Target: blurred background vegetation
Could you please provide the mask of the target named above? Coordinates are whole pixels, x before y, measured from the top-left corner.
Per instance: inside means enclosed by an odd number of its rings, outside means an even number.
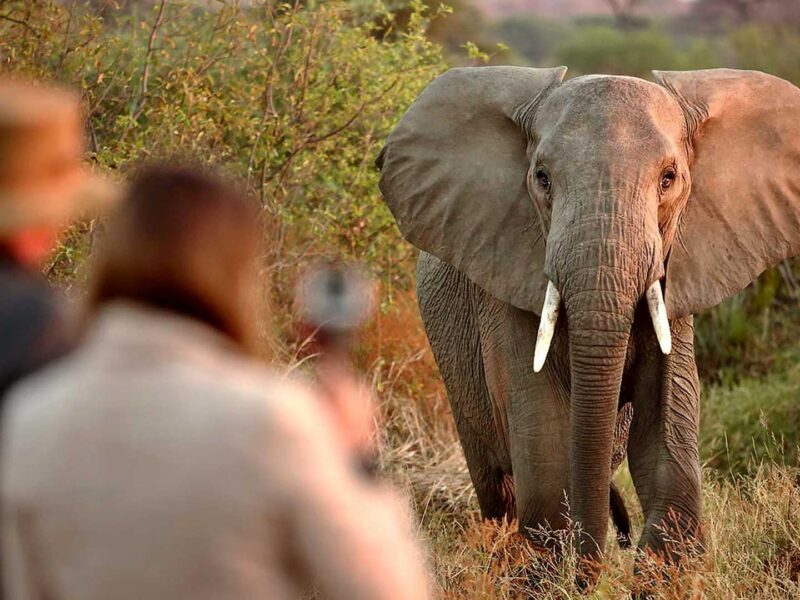
[[[141,0],[5,0],[0,3],[0,69],[58,79],[79,87],[87,104],[92,160],[101,168],[127,175],[147,160],[177,153],[199,158],[243,179],[264,211],[269,243],[263,269],[272,285],[268,293],[277,337],[274,350],[288,363],[301,353],[302,340],[295,340],[291,310],[295,275],[311,260],[321,257],[351,257],[366,263],[382,284],[383,311],[364,339],[358,359],[384,398],[392,464],[410,464],[421,475],[420,456],[430,462],[424,473],[447,472],[440,480],[414,486],[431,490],[426,503],[444,488],[453,503],[454,489],[469,490],[443,394],[421,330],[413,298],[414,250],[401,239],[380,197],[373,162],[386,136],[422,88],[447,66],[468,64],[569,65],[571,76],[599,72],[649,77],[650,69],[694,69],[722,66],[763,70],[800,84],[800,2],[793,0],[446,0],[293,0],[283,1]],[[696,320],[696,349],[704,386],[702,453],[712,471],[723,476],[757,471],[762,460],[796,466],[800,439],[800,316],[797,311],[800,265],[790,260],[767,272],[745,291]],[[101,223],[89,222],[72,228],[46,272],[75,295],[82,289],[86,260]],[[428,525],[453,526],[434,510],[426,515]],[[455,488],[451,478],[456,471],[468,487]]]

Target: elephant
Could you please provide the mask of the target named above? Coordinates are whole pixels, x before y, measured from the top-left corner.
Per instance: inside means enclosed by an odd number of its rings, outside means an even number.
[[[517,519],[522,532],[578,526],[571,538],[579,555],[595,563],[602,559],[608,530],[612,468],[620,459],[614,445],[622,441],[645,520],[638,547],[676,561],[693,547],[702,549],[701,468],[698,447],[700,385],[695,361],[693,316],[748,286],[763,270],[800,253],[800,90],[782,79],[759,72],[724,69],[654,72],[654,80],[615,75],[589,75],[566,79],[566,68],[483,67],[452,68],[432,81],[408,109],[378,155],[381,193],[405,239],[418,248],[417,291],[420,313],[446,390],[483,517]]]

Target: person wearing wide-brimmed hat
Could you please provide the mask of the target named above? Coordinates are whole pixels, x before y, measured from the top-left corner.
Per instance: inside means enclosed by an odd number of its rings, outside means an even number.
[[[65,310],[41,274],[41,263],[56,245],[59,234],[73,219],[112,200],[115,192],[112,184],[90,173],[83,163],[84,145],[84,118],[78,94],[62,88],[0,75],[0,399],[14,382],[67,350],[72,342]]]

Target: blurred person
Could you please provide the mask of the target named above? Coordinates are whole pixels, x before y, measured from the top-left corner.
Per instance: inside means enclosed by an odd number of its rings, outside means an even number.
[[[60,300],[41,274],[42,263],[56,245],[60,233],[73,218],[88,209],[112,199],[114,192],[113,186],[90,174],[81,163],[84,152],[83,117],[78,94],[60,88],[0,75],[0,399],[15,381],[68,350],[74,342],[70,320]]]
[[[12,392],[5,427],[2,487],[6,589],[11,599],[49,598],[90,600],[295,598],[312,583],[326,599],[426,599],[428,580],[407,514],[393,491],[368,477],[359,457],[369,456],[374,432],[367,426],[372,408],[362,391],[345,373],[322,374],[327,399],[270,371],[253,358],[252,314],[257,306],[257,262],[260,253],[258,215],[254,205],[235,187],[194,169],[163,166],[147,170],[134,181],[127,199],[110,223],[100,253],[90,305],[97,316],[82,346],[63,360],[24,382]]]

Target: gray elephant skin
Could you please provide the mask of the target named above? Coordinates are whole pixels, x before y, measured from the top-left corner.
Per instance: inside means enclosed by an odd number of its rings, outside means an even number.
[[[522,531],[565,528],[570,518],[581,527],[574,541],[582,556],[600,558],[607,536],[612,466],[621,459],[613,444],[625,438],[626,423],[618,415],[632,412],[626,449],[631,473],[646,519],[639,546],[674,559],[682,550],[668,549],[667,537],[700,543],[701,471],[698,450],[699,386],[693,347],[693,314],[713,306],[748,285],[765,269],[800,252],[800,91],[790,83],[759,72],[728,70],[654,73],[656,81],[598,74],[565,80],[566,68],[477,67],[450,70],[433,81],[410,107],[378,157],[381,191],[405,238],[421,250],[417,273],[418,303],[432,349],[444,381],[482,513],[487,518],[517,517]]]

